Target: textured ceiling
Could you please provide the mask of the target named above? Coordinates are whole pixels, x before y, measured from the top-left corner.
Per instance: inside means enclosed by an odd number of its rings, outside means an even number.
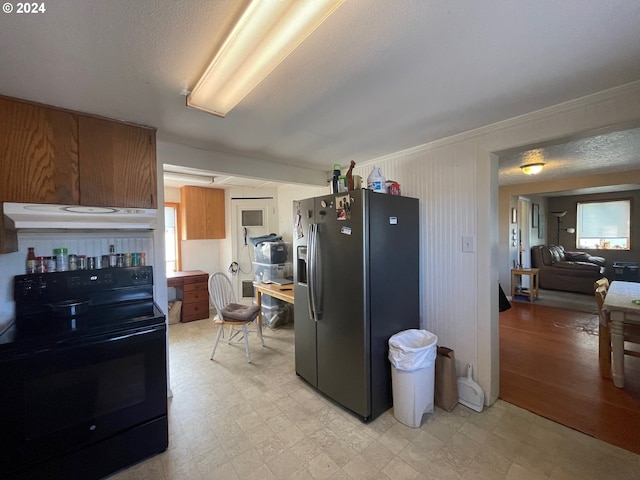
[[[582,172],[588,172],[594,174],[624,171],[631,167],[640,169],[640,127],[626,130],[600,134],[550,145],[540,146],[500,155],[500,162],[499,183],[503,185],[543,181],[558,178],[570,177]],[[523,164],[541,162],[545,164],[541,173],[534,175],[524,175],[520,168]]]
[[[25,15],[13,13],[0,15],[0,93],[157,127],[159,140],[327,171],[334,162],[346,165],[349,160],[364,161],[640,79],[640,2],[636,0],[599,0],[586,3],[582,0],[503,1],[348,0],[224,119],[186,107],[182,90],[192,88],[244,2],[237,0],[196,1],[178,0],[60,0],[46,3],[46,13]],[[572,155],[560,152],[544,152],[570,163]],[[607,161],[616,169],[609,156],[596,155],[589,162]],[[589,154],[615,145],[585,147]],[[571,167],[559,165],[558,170],[570,171]],[[503,178],[509,182],[511,173],[505,171]]]

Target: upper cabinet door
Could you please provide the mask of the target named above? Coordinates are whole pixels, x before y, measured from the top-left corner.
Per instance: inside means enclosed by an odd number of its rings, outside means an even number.
[[[63,204],[71,205],[79,203],[78,171],[78,124],[74,114],[60,110],[3,98],[0,98],[0,183],[0,201]]]
[[[114,207],[157,208],[157,176],[155,130],[87,116],[78,116],[79,132],[80,203],[84,205]]]
[[[181,188],[181,194],[182,240],[207,239],[221,239],[225,238],[225,213],[224,190],[220,189],[189,186],[185,186]]]

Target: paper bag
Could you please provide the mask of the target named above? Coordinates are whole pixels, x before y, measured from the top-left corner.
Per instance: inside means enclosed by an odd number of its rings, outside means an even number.
[[[168,324],[172,324],[179,323],[181,318],[181,311],[182,301],[177,300],[169,303]]]
[[[435,365],[435,376],[434,399],[435,405],[447,411],[452,411],[458,402],[457,376],[456,372],[454,351],[446,347],[438,347]]]

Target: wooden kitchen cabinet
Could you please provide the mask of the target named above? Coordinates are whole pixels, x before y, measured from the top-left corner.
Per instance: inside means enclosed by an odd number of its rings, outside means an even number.
[[[0,96],[0,195],[0,202],[8,202],[141,208],[157,208],[157,177],[155,129],[133,125],[18,99]],[[3,218],[0,211],[0,254],[17,251],[17,236],[10,222]]]
[[[69,112],[4,97],[0,97],[0,174],[0,202],[43,203],[73,205],[79,203],[78,141],[78,126],[76,116]]]
[[[155,130],[100,118],[81,115],[78,119],[80,187],[80,203],[84,205],[114,207],[157,208],[157,174]]]
[[[181,202],[180,206],[182,221],[182,240],[205,239],[221,239],[225,238],[225,213],[224,190],[199,187],[186,186],[181,188]]]

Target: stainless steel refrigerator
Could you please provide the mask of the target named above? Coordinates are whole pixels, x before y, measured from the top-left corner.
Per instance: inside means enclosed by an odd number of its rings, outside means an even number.
[[[365,421],[372,420],[392,406],[390,363],[387,358],[389,337],[402,330],[419,327],[419,209],[417,199],[376,193],[369,190],[358,190],[294,202],[294,291],[295,359],[296,373],[324,394],[361,417]]]

